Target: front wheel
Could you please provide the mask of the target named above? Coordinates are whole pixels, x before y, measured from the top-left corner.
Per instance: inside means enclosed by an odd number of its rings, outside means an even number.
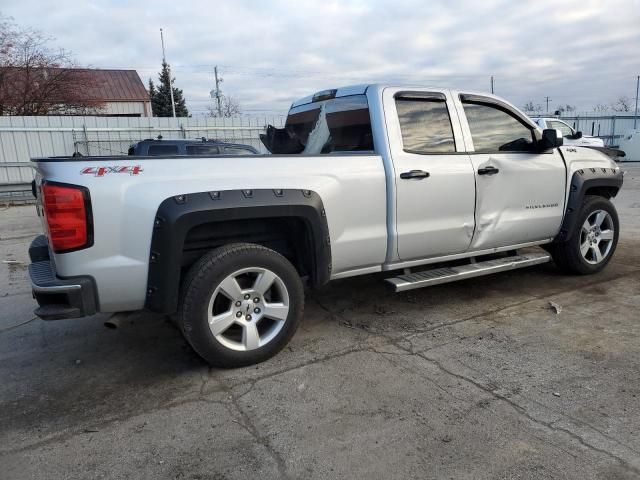
[[[551,245],[550,252],[555,263],[563,270],[571,273],[584,274],[590,274],[598,272],[604,268],[612,258],[617,245],[619,233],[619,219],[614,206],[609,200],[598,196],[587,196],[579,213],[576,229],[566,241]]]
[[[183,283],[178,317],[178,321],[185,337],[197,353],[212,365],[231,368],[253,364],[266,360],[281,350],[294,334],[302,318],[304,303],[304,289],[297,271],[289,261],[277,252],[256,244],[232,244],[211,251],[192,266]]]

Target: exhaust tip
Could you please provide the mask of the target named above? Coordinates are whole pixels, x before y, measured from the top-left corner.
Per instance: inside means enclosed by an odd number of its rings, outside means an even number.
[[[104,321],[104,325],[106,328],[114,330],[119,328],[124,320],[133,312],[117,312],[110,317]]]
[[[116,316],[112,316],[103,323],[106,328],[114,330],[119,328],[120,324],[120,322],[118,318],[113,318]]]

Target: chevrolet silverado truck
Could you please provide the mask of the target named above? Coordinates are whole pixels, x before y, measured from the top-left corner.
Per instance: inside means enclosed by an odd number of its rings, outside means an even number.
[[[135,157],[56,157],[35,159],[37,203],[45,234],[35,238],[30,248],[30,274],[37,315],[43,319],[77,318],[101,312],[148,310],[173,317],[194,350],[213,366],[236,367],[263,361],[278,352],[289,341],[302,319],[305,288],[319,287],[335,279],[389,271],[388,285],[397,292],[549,262],[573,274],[593,274],[606,266],[615,251],[619,233],[619,219],[611,200],[621,188],[624,174],[608,156],[592,149],[562,146],[562,134],[554,129],[542,130],[512,104],[493,95],[441,89],[379,85],[363,85],[322,91],[292,103],[284,128],[268,127],[261,139],[272,155]]]

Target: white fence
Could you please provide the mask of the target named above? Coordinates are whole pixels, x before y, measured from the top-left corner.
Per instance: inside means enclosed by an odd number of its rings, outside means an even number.
[[[604,139],[606,146],[618,146],[622,137],[633,129],[634,125],[634,115],[598,115],[584,114],[573,116],[562,116],[561,119],[571,125],[577,130],[581,131],[586,135],[596,136]],[[636,124],[640,127],[640,118]]]
[[[86,155],[126,155],[130,145],[140,140],[157,137],[161,135],[165,138],[198,138],[202,137],[252,145],[260,151],[267,153],[259,140],[259,134],[264,132],[266,125],[271,124],[280,128],[284,121],[284,116],[246,116],[220,119],[208,118],[162,118],[74,116],[52,116],[30,117],[0,116],[0,191],[10,191],[14,186],[23,188],[33,177],[33,171],[30,166],[30,159],[35,157],[72,155],[76,152]]]

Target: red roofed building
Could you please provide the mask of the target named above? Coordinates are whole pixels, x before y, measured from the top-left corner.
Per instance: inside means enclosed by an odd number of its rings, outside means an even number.
[[[44,68],[5,67],[0,69],[0,115],[88,115],[138,117],[152,117],[152,113],[150,97],[139,76],[135,70],[118,70],[50,67]]]
[[[152,113],[150,97],[136,70],[124,70],[82,69],[91,79],[92,88],[89,95],[97,101],[105,103],[98,115],[106,116],[152,117]]]

